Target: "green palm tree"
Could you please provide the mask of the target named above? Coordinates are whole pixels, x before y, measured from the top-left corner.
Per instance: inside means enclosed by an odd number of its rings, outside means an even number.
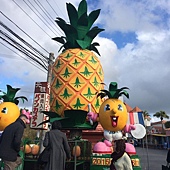
[[[143,115],[144,119],[145,119],[151,116],[150,115],[145,109],[143,112]]]
[[[163,120],[164,118],[168,119],[169,117],[166,113],[165,111],[158,111],[160,112],[156,112],[153,116],[159,118],[160,118],[162,125],[162,134],[164,132],[163,129]]]

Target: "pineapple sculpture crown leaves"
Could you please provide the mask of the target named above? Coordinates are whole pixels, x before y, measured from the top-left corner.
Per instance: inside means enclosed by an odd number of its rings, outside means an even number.
[[[65,38],[64,36],[52,38],[54,40],[62,44],[63,44],[59,50],[60,51],[63,47],[65,51],[66,50],[72,48],[77,48],[86,49],[94,51],[99,55],[100,55],[96,47],[97,46],[99,46],[99,43],[96,42],[92,43],[93,39],[102,31],[104,31],[105,30],[97,27],[98,26],[92,27],[92,26],[98,17],[100,13],[100,9],[92,11],[88,16],[87,11],[87,4],[86,0],[82,0],[79,5],[78,7],[78,11],[71,3],[66,3],[70,24],[68,24],[61,18],[57,17],[56,20],[55,20],[58,25],[63,31],[65,34]]]
[[[17,99],[22,99],[23,103],[25,99],[27,101],[28,101],[26,97],[22,96],[18,97],[15,97],[16,93],[21,89],[19,88],[13,88],[9,85],[7,85],[7,93],[3,92],[2,91],[3,95],[0,95],[0,98],[4,99],[3,100],[3,102],[11,102],[16,104],[17,106],[19,104],[19,100]]]
[[[107,90],[100,90],[100,94],[99,92],[97,95],[98,98],[100,95],[101,99],[107,96],[108,96],[108,98],[118,99],[121,95],[125,95],[128,99],[129,98],[129,94],[128,93],[125,89],[130,89],[126,87],[123,87],[119,89],[117,87],[117,83],[115,82],[111,82],[109,86],[109,91]]]

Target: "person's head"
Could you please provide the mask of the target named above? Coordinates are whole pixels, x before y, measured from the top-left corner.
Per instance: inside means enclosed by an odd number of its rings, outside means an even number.
[[[28,117],[24,114],[22,114],[18,117],[26,124],[29,122],[29,118],[26,118]]]
[[[125,146],[126,148],[125,141],[124,139],[119,139],[121,140],[115,140],[113,145],[114,149],[114,151],[119,152],[125,151]]]
[[[57,121],[57,120],[53,122],[52,125],[52,129],[59,129],[60,130],[62,126],[61,125],[60,121]]]

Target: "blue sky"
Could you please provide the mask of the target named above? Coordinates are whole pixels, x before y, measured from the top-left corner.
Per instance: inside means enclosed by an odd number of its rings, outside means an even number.
[[[161,110],[165,111],[170,117],[170,107],[169,103],[170,99],[169,89],[170,79],[169,77],[170,73],[170,61],[169,57],[170,51],[170,2],[166,0],[159,1],[155,0],[150,1],[146,0],[142,0],[138,1],[134,0],[128,2],[124,0],[116,0],[112,1],[108,0],[104,1],[105,3],[101,0],[88,0],[89,7],[88,10],[101,9],[100,16],[96,22],[100,27],[106,29],[94,40],[100,43],[98,49],[101,55],[100,59],[105,73],[105,83],[108,84],[112,81],[117,81],[120,88],[126,86],[130,88],[130,99],[125,99],[126,101],[132,108],[137,106],[143,110],[147,110],[151,114],[155,113]],[[0,12],[0,21],[2,22],[26,40],[36,48],[40,50],[44,55],[48,56],[48,54],[27,36],[2,15],[2,12],[20,27],[36,41],[49,52],[53,52],[57,58],[60,46],[50,38],[62,35],[54,22],[52,23],[38,7],[35,2],[31,1],[34,6],[49,22],[49,25],[55,33],[44,24],[27,5],[24,1],[18,0],[14,0],[21,8],[18,7],[14,1],[8,2],[5,0],[1,0]],[[38,81],[46,81],[47,77],[46,71],[40,70],[22,58],[23,55],[0,39],[0,68],[1,74],[0,85],[0,89],[6,91],[6,85],[9,84],[15,87],[20,87],[21,89],[18,95],[26,95],[30,101],[21,105],[21,107],[30,107],[31,109],[35,82]],[[46,0],[42,0],[41,3],[50,14],[53,20],[58,16],[68,21],[66,10],[66,1],[76,5],[79,3],[79,0],[72,0],[68,1],[64,0],[60,1],[49,0],[50,6]],[[17,52],[15,53],[4,46],[5,45]],[[7,32],[2,26],[0,26],[2,31]],[[36,24],[29,18],[32,17]],[[56,10],[54,12],[50,5]],[[21,9],[22,8],[27,13],[24,13]]]

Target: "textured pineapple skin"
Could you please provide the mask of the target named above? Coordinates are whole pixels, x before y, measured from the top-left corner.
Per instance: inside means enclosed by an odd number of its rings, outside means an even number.
[[[98,113],[100,106],[102,102],[100,98],[97,98],[96,92],[103,89],[103,85],[104,79],[104,75],[102,67],[98,58],[92,51],[79,49],[69,49],[60,54],[57,58],[52,68],[52,79],[51,83],[50,102],[50,110],[64,116],[64,110],[68,110],[72,109],[77,110],[83,110],[88,111],[88,104],[91,103],[91,112]]]

